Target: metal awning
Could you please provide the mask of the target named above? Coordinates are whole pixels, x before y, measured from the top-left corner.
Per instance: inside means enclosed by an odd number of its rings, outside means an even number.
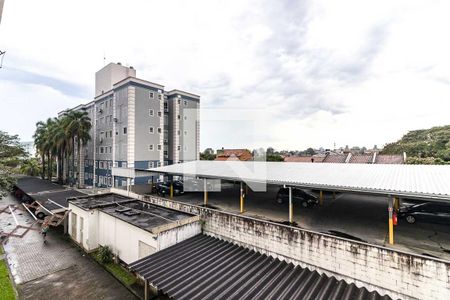
[[[129,268],[173,299],[200,299],[375,299],[392,299],[387,296],[382,296],[376,291],[369,292],[366,288],[359,288],[354,284],[349,284],[343,280],[338,280],[334,277],[323,274],[268,256],[229,242],[205,235],[199,235],[167,248],[131,264]]]
[[[146,170],[148,172],[176,175],[254,182],[265,182],[269,184],[286,185],[333,191],[354,192],[416,198],[424,198],[450,201],[450,166],[444,165],[408,165],[344,164],[309,163],[285,162],[233,161],[193,161]]]

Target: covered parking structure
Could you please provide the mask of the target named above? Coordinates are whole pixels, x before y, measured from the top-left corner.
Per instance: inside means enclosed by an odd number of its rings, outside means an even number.
[[[394,244],[393,218],[395,209],[399,207],[399,198],[450,202],[450,166],[434,165],[388,165],[356,164],[322,164],[248,161],[194,161],[172,165],[146,170],[139,170],[171,176],[183,176],[204,179],[204,204],[207,205],[208,197],[207,180],[216,179],[240,182],[240,213],[245,212],[245,191],[247,186],[260,188],[266,184],[285,186],[289,189],[289,222],[293,222],[292,188],[299,188],[320,190],[319,197],[322,204],[324,191],[355,193],[382,196],[386,196],[389,215],[388,219],[389,235],[389,243]]]

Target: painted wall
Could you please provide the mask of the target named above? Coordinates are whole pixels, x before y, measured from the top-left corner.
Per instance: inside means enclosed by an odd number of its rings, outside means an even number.
[[[69,214],[69,233],[74,240],[88,252],[97,249],[100,245],[111,247],[114,253],[118,255],[121,260],[128,264],[133,262],[139,259],[139,243],[142,242],[151,247],[154,252],[171,246],[186,239],[201,233],[201,224],[197,221],[180,226],[154,234],[148,231],[144,230],[96,209],[86,211],[73,204],[69,203],[69,207],[77,218],[77,233],[74,237],[71,233],[74,214]],[[80,239],[81,221],[81,216],[83,219],[83,240]]]
[[[203,229],[206,234],[218,237],[258,251],[328,275],[354,283],[358,286],[364,286],[370,290],[376,289],[382,294],[387,294],[394,298],[413,299],[450,299],[450,263],[445,261],[398,251],[386,248],[327,235],[257,219],[214,210],[153,196],[145,196],[144,201],[190,213],[199,214],[201,219],[205,223]]]

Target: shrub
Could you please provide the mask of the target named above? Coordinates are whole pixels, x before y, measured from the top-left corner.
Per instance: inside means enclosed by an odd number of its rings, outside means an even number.
[[[113,260],[113,254],[111,248],[108,246],[100,246],[100,248],[97,255],[98,255],[98,258],[101,263],[106,264],[111,263]]]

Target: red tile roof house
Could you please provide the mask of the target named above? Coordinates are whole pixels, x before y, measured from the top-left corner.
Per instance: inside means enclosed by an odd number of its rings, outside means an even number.
[[[314,163],[322,163],[325,158],[325,156],[289,156],[284,158],[284,162],[295,162]]]
[[[222,150],[218,150],[218,152],[217,156],[215,160],[218,161],[224,161],[229,160],[238,161],[236,160],[244,161],[248,161],[253,160],[253,156],[251,152],[249,150],[245,149],[224,149]]]
[[[402,154],[404,155],[376,155],[375,162],[377,164],[404,164],[406,160],[406,153]]]
[[[352,163],[371,164],[373,163],[374,155],[375,154],[353,154],[355,155],[351,155],[350,160],[347,162]]]

